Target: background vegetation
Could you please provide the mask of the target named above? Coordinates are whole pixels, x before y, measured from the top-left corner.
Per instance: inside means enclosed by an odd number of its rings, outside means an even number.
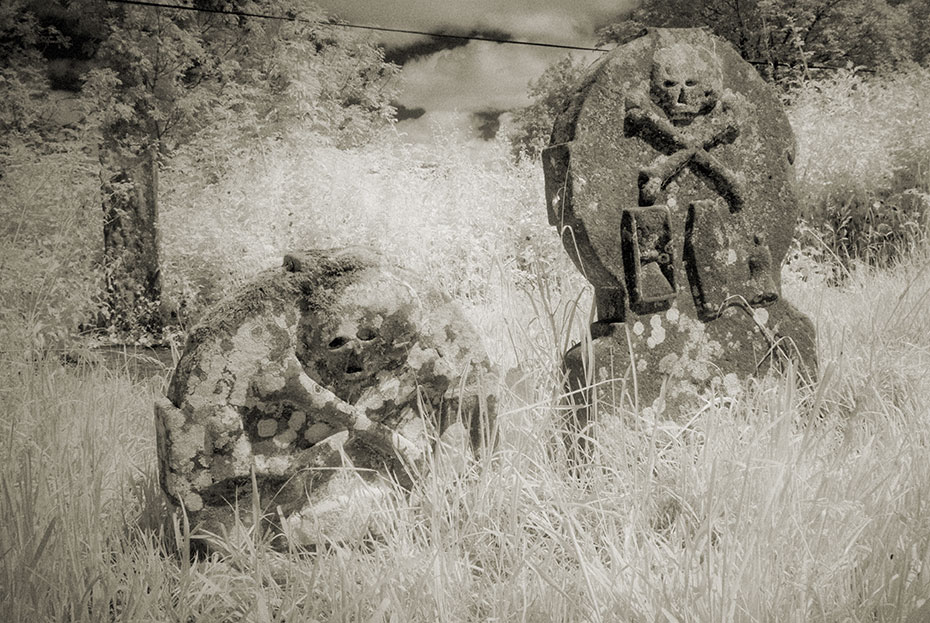
[[[783,271],[784,295],[816,321],[823,374],[815,386],[798,386],[788,377],[747,384],[740,395],[714,397],[688,422],[652,421],[632,412],[602,419],[596,451],[602,470],[575,477],[566,469],[561,442],[559,359],[580,337],[591,315],[590,293],[545,221],[541,169],[531,158],[513,159],[513,143],[501,138],[473,158],[465,137],[444,136],[421,148],[405,144],[391,127],[385,99],[368,118],[351,113],[357,101],[325,98],[308,77],[287,84],[307,90],[308,114],[269,121],[248,96],[240,108],[208,114],[209,123],[160,154],[161,281],[168,340],[178,345],[204,308],[233,286],[294,248],[366,243],[433,279],[460,302],[502,370],[499,446],[457,474],[439,456],[410,496],[400,491],[384,505],[379,533],[361,543],[335,543],[316,552],[274,552],[259,532],[229,543],[227,556],[192,557],[183,518],[168,513],[156,479],[152,400],[168,375],[141,378],[128,357],[122,370],[100,366],[77,332],[94,325],[106,297],[99,141],[104,98],[81,101],[83,122],[61,123],[62,111],[36,102],[49,91],[48,59],[40,49],[60,42],[52,21],[26,10],[8,14],[0,43],[20,60],[3,65],[0,238],[0,610],[9,621],[767,621],[924,621],[930,619],[929,429],[930,399],[930,256],[926,242],[928,195],[930,74],[914,64],[872,74],[849,70],[793,82],[784,94],[798,139],[799,194],[804,211],[802,235]],[[352,40],[335,38],[310,57],[320,85],[347,84],[356,73]]]

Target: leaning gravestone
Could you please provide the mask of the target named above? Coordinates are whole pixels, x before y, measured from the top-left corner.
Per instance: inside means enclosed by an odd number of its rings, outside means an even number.
[[[572,348],[564,358],[581,426],[586,425],[592,403],[609,408],[630,397],[636,407],[654,414],[683,415],[702,393],[717,387],[728,389],[790,357],[811,375],[817,368],[813,324],[781,297],[780,266],[792,239],[799,208],[793,190],[795,145],[791,128],[775,93],[730,45],[699,29],[649,29],[645,35],[613,50],[583,78],[555,123],[550,144],[543,155],[549,223],[558,228],[566,251],[595,289],[597,320],[591,328],[593,343]]]
[[[207,313],[191,335],[164,397],[155,408],[161,483],[170,500],[185,510],[199,531],[216,534],[231,530],[237,520],[250,525],[254,501],[271,523],[304,545],[363,536],[373,521],[371,515],[389,488],[386,477],[408,487],[437,435],[470,436],[474,447],[481,443],[494,416],[493,372],[476,333],[453,303],[406,272],[388,265],[370,250],[353,248],[288,255],[282,268],[265,271]]]

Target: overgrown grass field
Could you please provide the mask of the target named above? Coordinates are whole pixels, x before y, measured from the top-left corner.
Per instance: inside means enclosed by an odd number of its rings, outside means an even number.
[[[784,295],[817,323],[821,379],[809,387],[788,376],[748,384],[740,396],[718,395],[685,422],[649,420],[636,413],[600,414],[595,455],[602,469],[573,475],[565,463],[558,360],[591,320],[591,294],[546,223],[541,172],[534,162],[513,163],[507,145],[488,145],[478,154],[454,136],[427,148],[410,148],[388,134],[363,149],[340,150],[314,135],[298,134],[224,154],[183,153],[166,165],[161,182],[164,276],[170,306],[179,320],[178,341],[203,308],[237,283],[295,248],[370,243],[453,294],[485,337],[487,350],[501,369],[498,444],[460,472],[438,457],[410,494],[399,491],[379,509],[381,531],[362,543],[334,543],[317,551],[275,552],[261,533],[227,543],[228,555],[192,556],[184,519],[168,513],[157,482],[152,397],[164,389],[165,376],[141,380],[124,371],[83,363],[70,337],[95,304],[99,222],[92,156],[68,144],[49,154],[23,154],[22,164],[4,179],[0,302],[0,619],[12,621],[392,621],[738,622],[789,621],[930,621],[930,248],[919,201],[906,213],[896,198],[906,190],[925,202],[930,184],[930,129],[913,121],[930,118],[930,75],[920,74],[875,85],[850,75],[808,85],[793,95],[790,113],[799,141],[799,184],[808,232],[783,269]],[[851,259],[857,249],[878,265]],[[61,348],[79,363],[61,363]]]

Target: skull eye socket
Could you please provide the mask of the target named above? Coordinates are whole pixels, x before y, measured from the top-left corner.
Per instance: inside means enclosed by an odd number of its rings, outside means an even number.
[[[663,84],[664,88],[671,88],[676,86],[677,82],[670,80],[665,80]]]
[[[690,79],[685,82],[685,84],[686,86],[691,87],[695,86],[697,83],[697,81],[692,79]]]
[[[376,338],[377,334],[373,328],[367,327],[363,327],[358,330],[356,337],[363,341],[370,341]]]
[[[349,340],[349,338],[342,336],[338,336],[331,340],[327,346],[331,349],[338,349],[345,345]]]

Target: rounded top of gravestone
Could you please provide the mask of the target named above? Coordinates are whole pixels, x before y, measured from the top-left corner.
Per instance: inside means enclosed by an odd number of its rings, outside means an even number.
[[[691,226],[702,238],[693,240],[699,260],[704,236],[720,234],[711,246],[723,265],[735,252],[746,276],[733,269],[727,278],[765,283],[778,294],[780,263],[789,248],[798,211],[794,190],[794,136],[777,94],[728,43],[700,29],[649,29],[646,34],[611,51],[583,77],[555,122],[549,147],[543,154],[549,222],[559,228],[566,250],[595,288],[617,293],[612,304],[598,307],[603,320],[622,321],[637,295],[629,291],[643,278],[644,298],[661,296],[663,288],[686,294],[698,286],[690,277],[697,268],[683,262]],[[624,231],[639,235],[632,252],[624,247]],[[752,254],[766,256],[751,271]]]

